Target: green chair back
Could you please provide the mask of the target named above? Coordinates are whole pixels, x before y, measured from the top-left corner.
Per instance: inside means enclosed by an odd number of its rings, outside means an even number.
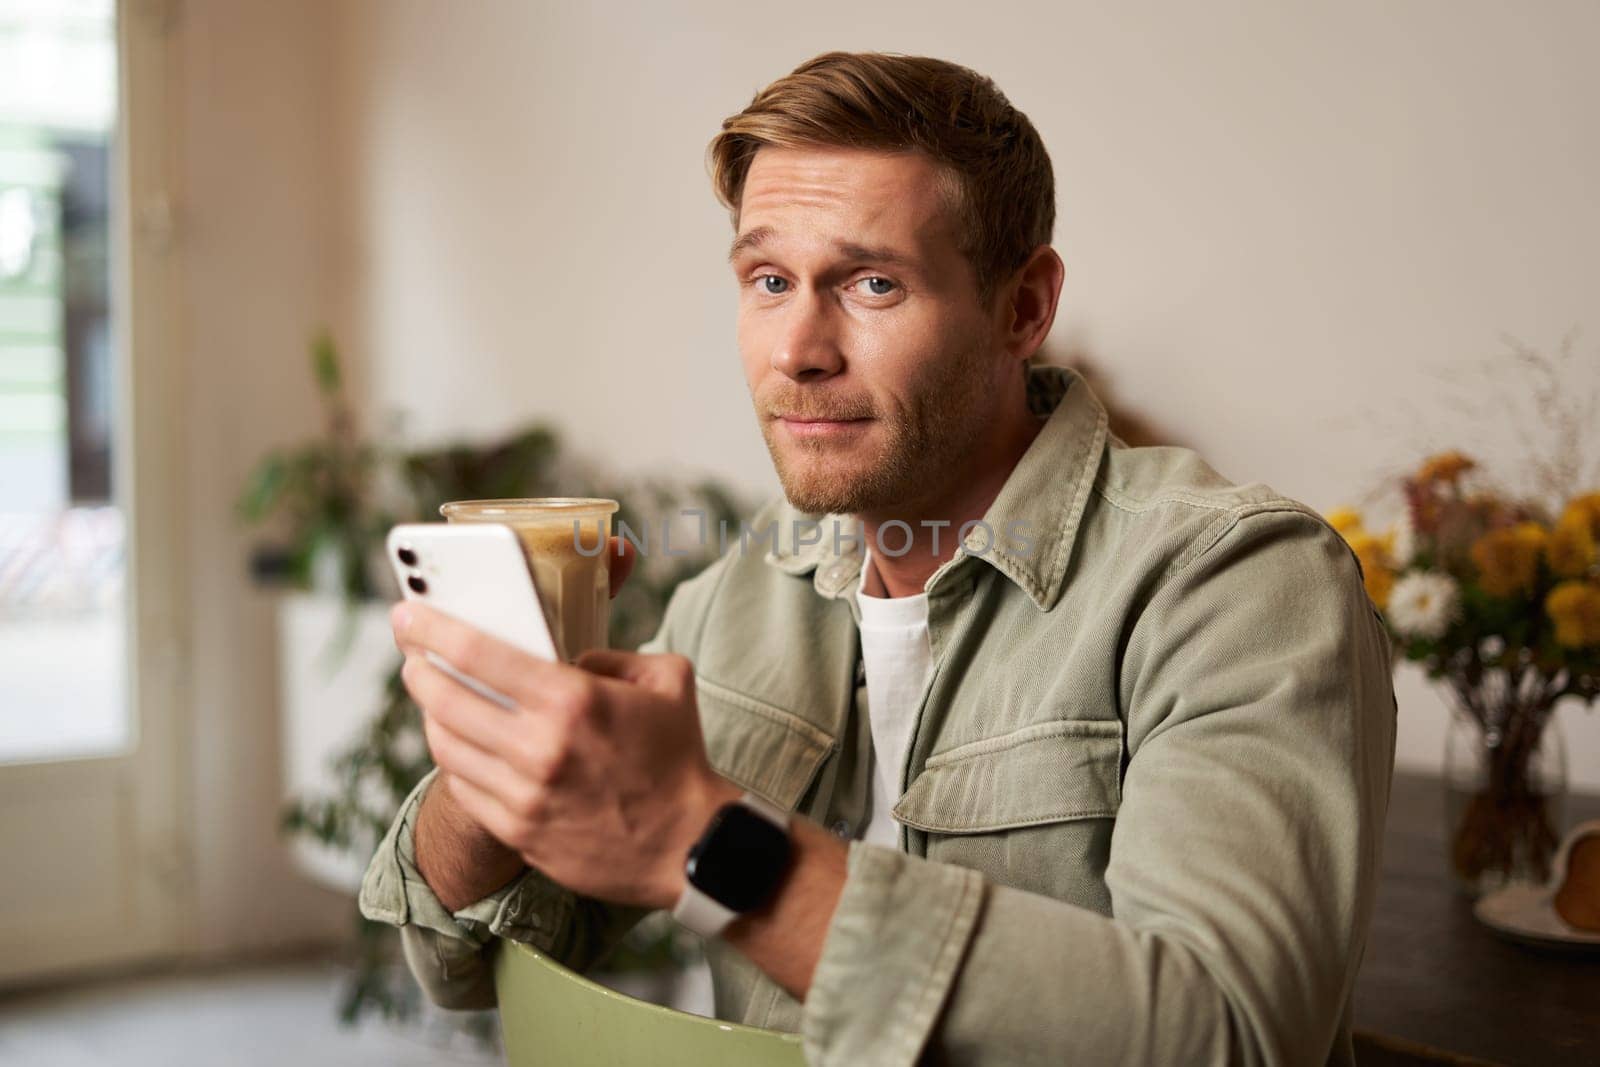
[[[510,1067],[717,1067],[805,1067],[799,1035],[727,1023],[641,1001],[604,987],[561,965],[522,943],[504,940],[495,956],[496,987],[506,1058]]]

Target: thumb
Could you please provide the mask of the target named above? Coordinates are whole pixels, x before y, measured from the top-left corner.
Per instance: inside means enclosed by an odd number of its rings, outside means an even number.
[[[610,649],[589,649],[580,654],[574,662],[576,666],[593,674],[632,684],[665,696],[680,696],[695,691],[694,670],[691,661],[680,655],[668,653],[641,653]]]
[[[640,683],[648,673],[641,654],[613,649],[590,649],[584,651],[573,661],[574,665],[595,675],[636,683]]]

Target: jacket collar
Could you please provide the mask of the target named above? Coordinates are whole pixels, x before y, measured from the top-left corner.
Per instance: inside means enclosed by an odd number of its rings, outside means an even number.
[[[1106,445],[1109,418],[1102,403],[1075,369],[1052,366],[1031,367],[1026,391],[1030,412],[1047,419],[984,515],[984,522],[994,533],[994,546],[987,546],[985,533],[975,529],[956,551],[955,561],[969,555],[991,564],[1026,593],[1040,610],[1050,610],[1060,598],[1070,554]],[[850,515],[802,513],[782,500],[776,510],[778,535],[765,561],[794,576],[813,573],[815,590],[825,598],[837,598],[857,581],[864,555],[860,522]]]

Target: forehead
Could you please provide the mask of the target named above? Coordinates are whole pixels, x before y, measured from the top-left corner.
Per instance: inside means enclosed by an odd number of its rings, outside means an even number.
[[[770,226],[780,238],[804,237],[816,239],[897,242],[909,251],[931,253],[954,241],[954,222],[944,170],[927,157],[915,152],[896,153],[848,148],[763,146],[755,155],[748,170],[740,203],[740,231]]]

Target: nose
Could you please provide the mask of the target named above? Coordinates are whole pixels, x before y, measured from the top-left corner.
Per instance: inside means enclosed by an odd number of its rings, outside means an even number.
[[[830,312],[825,299],[813,291],[802,290],[785,304],[781,328],[771,355],[771,365],[773,369],[797,382],[814,382],[837,374],[842,368],[843,362]]]

